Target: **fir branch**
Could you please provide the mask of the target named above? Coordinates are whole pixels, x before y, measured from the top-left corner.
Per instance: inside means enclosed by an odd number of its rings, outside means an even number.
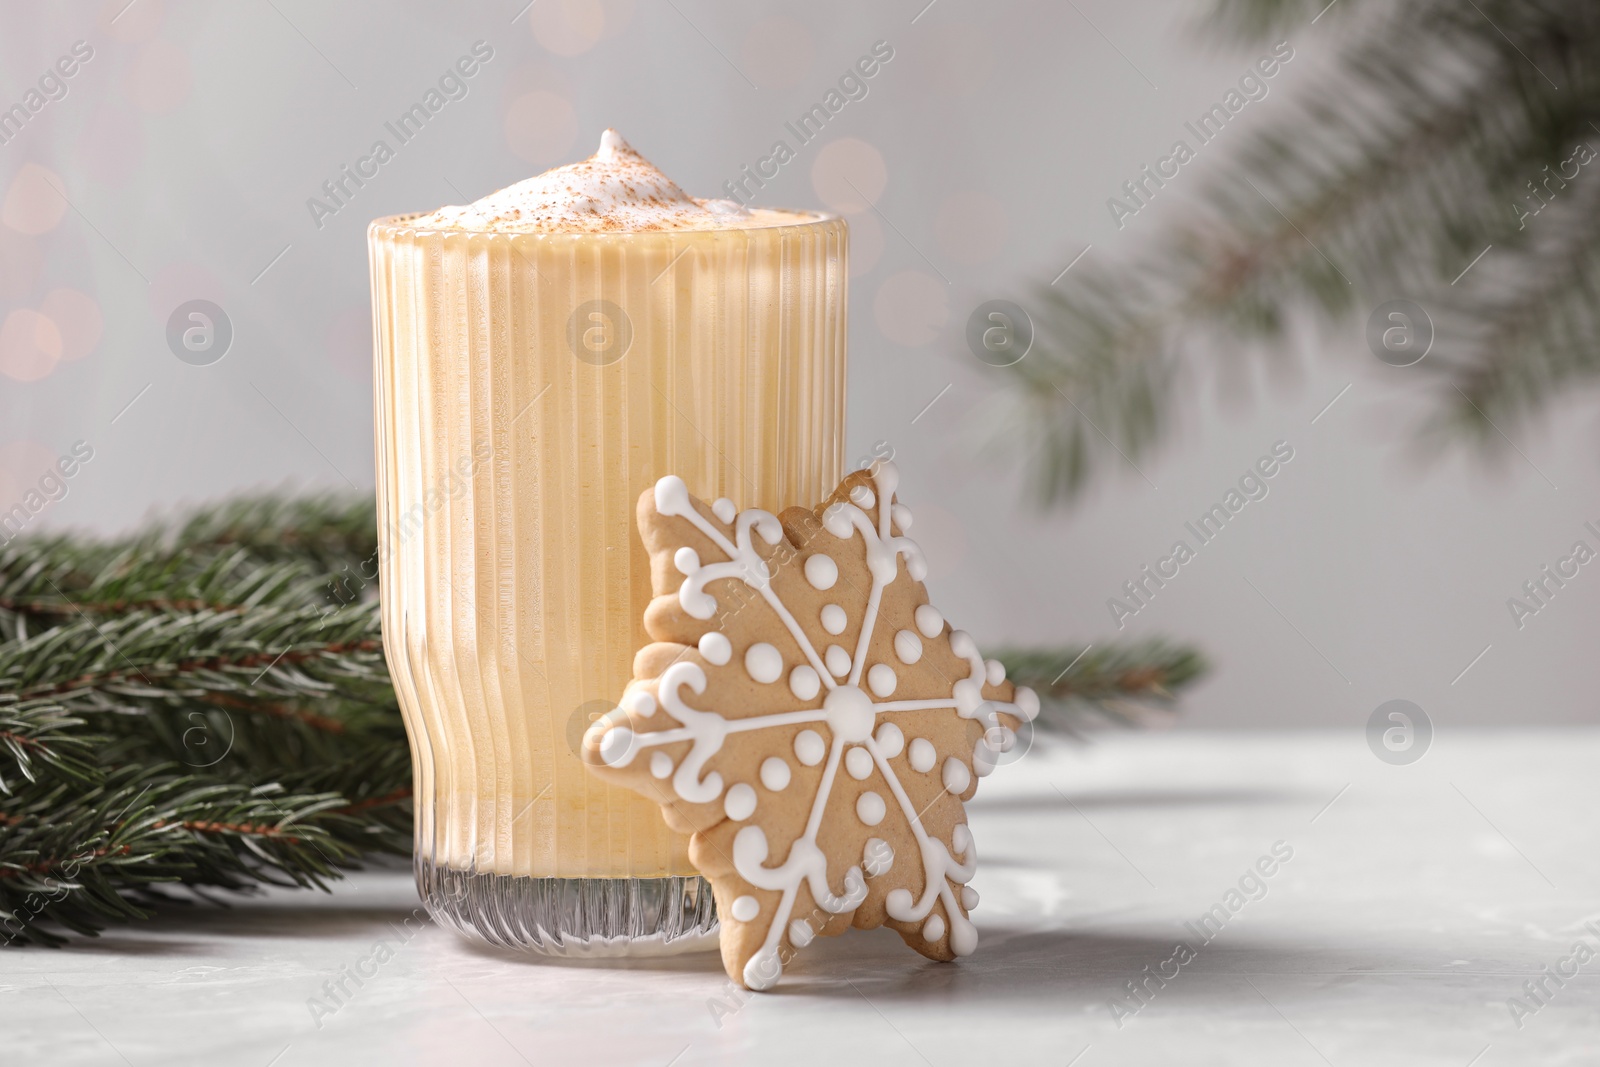
[[[1208,668],[1199,652],[1156,639],[1138,642],[1101,641],[1083,648],[1005,649],[996,654],[1014,683],[1031,687],[1042,699],[1042,712],[1038,726],[1074,734],[1097,721],[1127,726],[1143,726],[1156,716],[1170,713],[1179,693],[1202,678]]]
[[[267,495],[237,498],[200,511],[158,532],[155,536],[192,548],[215,547],[240,547],[259,560],[301,560],[311,562],[324,574],[336,574],[343,568],[377,560],[378,548],[375,500],[330,493],[310,496]],[[375,574],[375,565],[366,573]]]
[[[1291,323],[1308,317],[1341,332],[1385,301],[1405,296],[1427,307],[1444,342],[1417,372],[1436,385],[1440,415],[1423,427],[1424,440],[1465,440],[1490,448],[1566,389],[1600,378],[1596,349],[1600,169],[1591,162],[1575,177],[1551,176],[1580,143],[1600,147],[1600,76],[1590,59],[1600,50],[1600,10],[1575,0],[1418,2],[1370,6],[1332,73],[1299,100],[1254,105],[1278,116],[1233,146],[1233,155],[1199,190],[1189,211],[1122,263],[1086,264],[1058,286],[1040,288],[1034,352],[1010,370],[1025,438],[1036,446],[1035,483],[1047,503],[1070,499],[1103,467],[1136,463],[1161,442],[1200,352],[1236,353],[1241,340],[1279,351]],[[1298,0],[1223,0],[1215,24],[1258,41],[1312,12]],[[1494,257],[1465,274],[1463,269],[1492,244]]]
[[[37,782],[44,775],[81,781],[93,781],[97,774],[94,751],[106,738],[89,731],[85,720],[71,714],[58,704],[47,701],[26,701],[8,704],[0,702],[0,794],[12,794],[18,781]]]
[[[104,922],[147,917],[152,889],[170,883],[238,891],[263,883],[324,888],[368,851],[408,852],[409,835],[358,810],[340,793],[292,793],[280,785],[200,784],[171,764],[148,768],[121,768],[102,787],[70,799],[64,786],[42,790],[0,810],[0,938],[10,941],[60,943],[48,925],[60,925],[79,934],[94,934]]]

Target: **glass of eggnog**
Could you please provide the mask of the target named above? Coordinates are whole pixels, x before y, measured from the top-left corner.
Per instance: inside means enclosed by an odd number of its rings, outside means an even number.
[[[368,229],[375,327],[375,415],[384,646],[412,746],[415,788],[415,866],[420,894],[436,921],[495,943],[563,955],[646,954],[716,946],[712,893],[687,861],[686,838],[668,829],[656,804],[590,776],[580,758],[583,732],[622,695],[635,651],[648,642],[641,619],[652,594],[650,562],[634,527],[637,498],[665,474],[679,474],[697,496],[772,510],[823,499],[843,472],[847,229],[838,217],[691,198],[608,129],[597,153],[462,206],[377,220]]]

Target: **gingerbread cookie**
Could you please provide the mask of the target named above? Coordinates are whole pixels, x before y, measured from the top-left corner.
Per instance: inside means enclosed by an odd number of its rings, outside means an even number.
[[[977,861],[962,803],[1015,741],[1015,729],[1039,710],[1038,697],[1005,681],[1003,665],[982,658],[969,634],[951,630],[925,595],[923,553],[905,534],[913,517],[894,497],[898,471],[889,463],[851,474],[815,511],[792,507],[778,517],[721,499],[708,506],[691,495],[679,477],[665,477],[639,499],[638,522],[651,559],[654,592],[644,623],[655,642],[640,650],[619,709],[598,721],[585,737],[585,757],[594,771],[659,801],[670,827],[692,835],[689,857],[712,884],[721,924],[721,948],[728,975],[752,989],[771,988],[791,955],[816,937],[887,924],[927,958],[947,960],[973,952],[978,937],[967,915],[978,899],[969,886]]]

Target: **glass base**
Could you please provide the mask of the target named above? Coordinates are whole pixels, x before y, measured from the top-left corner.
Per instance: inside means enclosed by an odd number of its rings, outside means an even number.
[[[557,956],[581,958],[670,955],[719,948],[719,928],[711,886],[699,876],[651,878],[539,878],[477,873],[440,866],[420,856],[414,862],[419,894],[436,923],[493,945]]]

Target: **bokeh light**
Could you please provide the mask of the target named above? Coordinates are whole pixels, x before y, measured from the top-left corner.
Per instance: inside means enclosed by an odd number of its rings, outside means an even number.
[[[29,162],[21,167],[13,179],[0,206],[0,223],[20,233],[32,235],[43,234],[55,228],[61,221],[70,206],[60,190],[63,186],[60,178],[53,172],[35,163]]]
[[[882,154],[868,142],[855,138],[840,138],[822,147],[813,163],[812,172],[813,189],[820,200],[831,209],[848,215],[864,211],[877,202],[887,185],[887,169]]]
[[[63,345],[61,332],[48,316],[32,309],[16,309],[11,311],[0,325],[0,374],[20,382],[38,381],[49,375],[61,358]]]

